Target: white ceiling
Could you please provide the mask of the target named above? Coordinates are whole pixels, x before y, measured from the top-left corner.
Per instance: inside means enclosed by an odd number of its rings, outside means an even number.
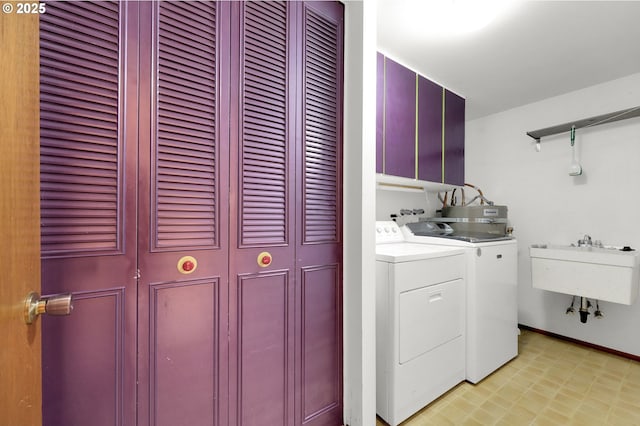
[[[473,119],[618,78],[640,72],[640,1],[526,1],[515,4],[508,12],[477,32],[455,37],[417,35],[418,29],[412,28],[407,17],[414,13],[416,4],[426,0],[378,0],[378,50],[408,67],[466,98],[466,110],[467,120]]]

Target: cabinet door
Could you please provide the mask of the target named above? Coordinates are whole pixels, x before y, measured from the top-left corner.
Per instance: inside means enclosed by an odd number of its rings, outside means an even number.
[[[441,86],[419,75],[418,80],[418,119],[417,124],[418,142],[418,179],[435,182],[442,182],[442,176],[442,96],[443,90]]]
[[[409,69],[387,58],[385,58],[385,146],[384,151],[385,173],[390,175],[413,178],[415,177],[416,96],[416,74]]]
[[[444,183],[456,185],[464,185],[464,151],[465,131],[464,127],[465,119],[465,99],[445,89],[444,100],[444,119],[445,123],[444,128]]]
[[[376,101],[376,173],[384,173],[384,107],[384,81],[385,77],[384,70],[385,72],[384,64],[385,58],[381,53],[377,53],[377,72],[376,76],[377,78]]]

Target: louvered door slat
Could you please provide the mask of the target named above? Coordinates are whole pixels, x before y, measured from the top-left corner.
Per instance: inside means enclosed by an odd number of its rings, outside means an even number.
[[[241,177],[240,227],[241,246],[268,244],[285,244],[287,240],[287,179],[288,173],[287,158],[287,6],[283,1],[256,4],[248,3],[244,4],[244,48],[242,76],[243,99],[242,104]]]
[[[216,146],[216,4],[206,2],[183,2],[177,3],[161,2],[158,7],[157,86],[156,137],[154,193],[155,206],[152,224],[155,237],[155,249],[180,249],[213,247],[217,245],[217,214],[218,208],[216,188],[217,167]]]
[[[337,221],[339,214],[339,180],[338,131],[339,119],[337,110],[339,73],[335,48],[338,44],[338,31],[336,26],[308,8],[305,12],[305,138],[304,243],[320,243],[335,242],[339,240]]]
[[[162,54],[168,57],[164,64],[164,72],[167,77],[172,76],[179,85],[183,79],[202,84],[204,87],[208,87],[212,82],[212,75],[208,73],[207,67],[210,65],[211,57],[205,57],[197,58],[199,51],[190,49],[190,47],[177,44],[174,46],[164,46],[162,49]],[[182,65],[186,59],[190,61],[193,68],[185,69]],[[197,64],[201,69],[194,68]]]
[[[118,10],[113,8],[113,4],[108,2],[95,2],[91,4],[85,4],[80,8],[76,7],[65,2],[56,2],[55,6],[47,11],[47,23],[52,26],[45,36],[46,37],[52,34],[59,34],[67,32],[77,35],[72,38],[77,40],[81,38],[91,45],[96,45],[102,40],[113,40],[111,28],[118,27],[119,14]]]
[[[163,139],[167,139],[167,144],[186,145],[192,146],[199,151],[214,152],[213,148],[209,145],[202,143],[202,138],[206,138],[206,136],[210,136],[210,123],[209,118],[205,114],[199,115],[192,114],[188,109],[183,106],[178,106],[174,108],[168,108],[165,106],[162,111],[158,111],[158,115],[166,124],[180,128],[189,128],[196,131],[196,134],[186,135],[183,132],[179,133],[172,131],[172,128],[168,126],[163,129]]]
[[[82,27],[81,23],[94,21],[99,22],[106,22],[107,20],[111,22],[118,22],[119,18],[119,10],[113,8],[113,2],[86,2],[80,7],[76,7],[69,2],[61,1],[55,3],[55,10],[48,10],[46,15],[55,15],[61,11],[63,16],[70,18],[65,27]]]
[[[47,114],[47,118],[52,119],[59,118],[59,122],[67,121],[72,125],[81,125],[112,129],[117,126],[117,117],[113,117],[113,110],[117,109],[117,105],[105,105],[101,106],[91,101],[91,95],[85,95],[86,100],[69,97],[42,96],[40,100],[56,108],[56,112]]]
[[[191,146],[201,146],[203,140],[210,141],[211,133],[210,122],[208,126],[204,124],[198,128],[189,125],[191,120],[189,116],[185,114],[176,114],[170,118],[164,111],[158,111],[158,118],[165,125],[158,129],[158,137],[163,140],[165,144],[169,144],[180,143],[190,145],[187,149],[191,149]],[[196,151],[202,151],[200,148]]]
[[[197,26],[200,28],[208,28],[216,18],[216,12],[215,8],[211,8],[207,2],[194,2],[189,9],[185,9],[174,2],[168,2],[162,7],[168,12],[170,12],[171,20],[164,20],[162,15],[161,17],[163,24],[181,23],[186,27],[184,31],[191,31],[188,29]],[[215,43],[215,36],[207,30],[202,30],[202,37],[210,42]]]
[[[170,4],[163,7],[167,13],[171,13],[171,19],[166,19],[166,15],[160,17],[160,22],[164,30],[168,33],[172,33],[176,42],[188,47],[189,45],[183,37],[189,36],[197,39],[202,43],[214,43],[215,37],[209,32],[210,20],[215,19],[215,14],[205,15],[201,16],[206,21],[194,20],[194,12],[195,8],[192,7],[188,12],[189,16],[181,16],[180,11],[180,6],[172,8]],[[203,51],[201,56],[206,56],[207,51]]]
[[[167,70],[173,69],[182,72],[193,73],[207,77],[212,77],[207,73],[206,69],[213,57],[214,52],[206,50],[205,51],[198,49],[198,45],[192,45],[181,38],[182,36],[198,38],[203,43],[214,43],[212,41],[205,39],[198,34],[180,34],[179,29],[165,30],[165,40],[171,40],[171,44],[157,46],[166,58],[164,62],[168,65],[172,63],[172,67],[166,66]],[[185,68],[182,64],[185,59],[193,62],[194,66]],[[196,64],[206,67],[203,69],[199,69]]]
[[[117,98],[113,98],[96,93],[85,91],[85,95],[83,100],[67,100],[67,104],[72,104],[82,109],[95,111],[107,114],[111,112],[114,107],[117,107]],[[49,103],[56,103],[60,104],[62,100],[68,99],[67,97],[68,89],[61,87],[51,88],[47,93],[43,93],[40,98],[43,101]],[[45,84],[51,84],[51,82],[45,82]]]
[[[40,62],[41,69],[46,68],[48,73],[41,75],[41,86],[45,91],[42,93],[54,93],[55,88],[69,90],[75,90],[74,84],[82,84],[85,93],[90,94],[98,94],[102,96],[108,97],[112,86],[117,82],[117,75],[111,78],[105,73],[92,72],[86,69],[82,70],[83,74],[78,73],[79,68],[71,64],[69,65],[59,60],[52,60],[48,61],[43,58]],[[61,55],[61,58],[66,58],[66,55]],[[41,49],[46,48],[41,45]]]
[[[47,75],[41,76],[41,86],[43,85],[46,90],[45,94],[64,95],[70,90],[74,90],[74,84],[66,80],[61,80],[57,78],[57,73],[63,76],[68,75],[68,72],[63,72],[61,65],[57,61],[53,61],[59,69],[52,69]],[[108,88],[116,79],[109,80],[102,86],[101,81],[74,73],[77,78],[74,80],[82,83],[86,94],[98,97],[106,103],[118,98],[113,96],[107,91],[101,89]],[[41,66],[46,66],[47,62],[41,60]],[[49,61],[49,66],[53,63]]]
[[[41,174],[42,242],[43,257],[89,252],[116,252],[121,244],[119,189],[121,180],[120,155],[122,145],[119,126],[119,90],[118,81],[120,72],[119,27],[118,23],[119,7],[117,2],[105,2],[99,5],[83,3],[70,4],[56,3],[41,19]]]
[[[88,23],[72,28],[74,29],[58,27],[63,19],[57,20],[52,15],[52,20],[47,22],[52,25],[51,31],[45,34],[41,40],[45,45],[48,43],[54,44],[62,42],[64,43],[60,51],[67,53],[74,54],[79,51],[94,51],[96,56],[95,63],[105,63],[111,60],[109,53],[114,47],[118,45],[118,38],[112,38],[111,30],[114,27],[107,24],[101,25],[95,21],[90,22],[97,27],[101,27],[102,31],[98,31],[92,32],[84,26]],[[52,52],[43,57],[49,58]],[[117,28],[117,21],[115,26]]]
[[[163,147],[163,151],[169,154],[180,155],[184,155],[185,149],[194,149],[196,156],[190,156],[200,161],[205,162],[206,161],[197,156],[201,153],[212,155],[215,151],[209,146],[203,144],[199,144],[198,139],[194,138],[194,142],[190,143],[186,143],[181,140],[170,141],[172,140],[167,141],[167,144]]]

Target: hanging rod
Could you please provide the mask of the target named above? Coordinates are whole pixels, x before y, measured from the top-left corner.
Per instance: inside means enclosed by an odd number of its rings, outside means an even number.
[[[527,135],[539,142],[542,137],[569,132],[574,125],[576,129],[584,128],[640,116],[640,106],[630,108],[610,113],[579,120],[533,131],[527,132]]]

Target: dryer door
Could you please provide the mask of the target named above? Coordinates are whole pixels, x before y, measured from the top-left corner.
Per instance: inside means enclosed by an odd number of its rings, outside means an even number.
[[[464,311],[465,302],[463,280],[457,279],[452,281],[403,292],[399,297],[399,307],[398,311],[399,319],[399,363],[404,364],[462,335],[463,331]]]

